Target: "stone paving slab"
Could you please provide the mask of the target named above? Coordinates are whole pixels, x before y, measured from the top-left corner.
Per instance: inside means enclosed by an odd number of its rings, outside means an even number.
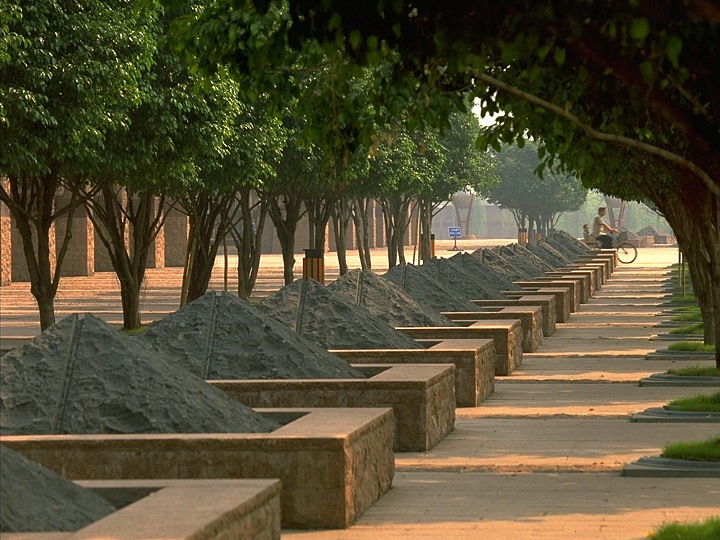
[[[599,540],[640,539],[659,524],[676,520],[701,520],[718,514],[717,501],[720,497],[720,483],[714,478],[625,478],[615,474],[536,473],[528,474],[455,473],[415,472],[396,474],[394,488],[366,512],[356,525],[346,531],[283,531],[283,538],[329,540],[462,539],[532,539],[555,540],[567,538]]]
[[[641,379],[649,377],[655,374],[665,373],[668,369],[683,367],[685,363],[679,363],[675,360],[649,360],[643,357],[572,357],[537,356],[530,358],[526,357],[524,363],[512,374],[511,381],[516,382],[526,381],[530,382],[555,381],[590,381],[598,383],[609,382],[625,382],[638,383]],[[708,359],[705,364],[714,366],[714,361]]]
[[[716,424],[647,424],[630,422],[628,418],[580,417],[568,415],[546,418],[457,418],[453,432],[431,452],[396,455],[396,471],[475,471],[516,473],[521,472],[620,472],[625,464],[647,455],[659,455],[664,445],[681,440],[702,440],[718,435]]]
[[[623,417],[629,421],[631,415],[649,407],[659,407],[672,400],[699,394],[698,389],[678,387],[639,387],[637,380],[633,383],[623,382],[605,384],[592,382],[516,382],[511,378],[496,378],[495,392],[479,407],[465,408],[457,411],[456,417],[460,419],[500,417],[514,418],[534,418],[558,416],[572,416],[591,417],[604,416]]]

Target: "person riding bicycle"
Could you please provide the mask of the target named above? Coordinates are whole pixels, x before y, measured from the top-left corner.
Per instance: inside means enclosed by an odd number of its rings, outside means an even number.
[[[598,211],[598,215],[594,218],[592,230],[592,236],[595,238],[602,248],[612,248],[613,246],[614,237],[605,231],[609,231],[616,234],[619,231],[607,223],[603,219],[607,211],[606,207],[599,207]]]

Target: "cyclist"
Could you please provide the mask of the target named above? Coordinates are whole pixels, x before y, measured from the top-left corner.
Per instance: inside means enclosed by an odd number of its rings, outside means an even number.
[[[592,236],[595,237],[601,248],[612,248],[613,246],[614,237],[605,231],[609,231],[616,234],[619,231],[606,223],[603,219],[607,211],[606,207],[599,207],[598,211],[598,215],[594,218],[592,230]]]

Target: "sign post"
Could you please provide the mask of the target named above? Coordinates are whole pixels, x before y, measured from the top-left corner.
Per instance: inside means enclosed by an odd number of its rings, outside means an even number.
[[[451,251],[458,251],[459,249],[457,246],[457,238],[461,237],[462,236],[461,227],[448,227],[448,234],[450,238],[454,239],[454,245],[452,249],[451,247]]]

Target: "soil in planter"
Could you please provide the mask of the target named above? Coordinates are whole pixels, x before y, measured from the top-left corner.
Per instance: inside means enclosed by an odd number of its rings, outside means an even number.
[[[93,315],[87,314],[83,316],[75,314],[63,319],[26,344],[10,352],[0,359],[0,374],[2,381],[2,412],[0,431],[3,435],[180,433],[230,433],[271,432],[279,426],[183,369],[176,366],[141,345],[135,338],[126,336]]]
[[[2,501],[0,508],[0,530],[5,533],[36,532],[73,532],[94,522],[114,512],[115,508],[103,498],[71,481],[64,479],[54,472],[28,459],[4,445],[0,445],[0,497]]]
[[[366,378],[362,372],[353,368],[344,360],[329,353],[311,340],[293,332],[291,328],[229,293],[211,291],[149,327],[147,331],[135,338],[150,350],[163,354],[175,364],[206,380],[221,379],[333,379]]]
[[[513,277],[502,267],[494,267],[485,263],[468,253],[459,253],[447,259],[451,262],[456,264],[476,278],[479,283],[482,283],[484,291],[496,298],[503,298],[503,291],[512,290],[521,290],[521,287],[513,283]]]
[[[366,309],[374,316],[394,327],[411,326],[457,326],[454,322],[439,313],[414,300],[409,294],[390,281],[370,271],[352,270],[329,285],[328,289],[334,292],[349,302]]]
[[[469,301],[473,300],[496,299],[503,297],[502,293],[493,287],[489,287],[486,281],[479,278],[448,259],[441,258],[427,261],[422,265],[417,267],[436,280],[442,282],[445,286],[464,298]]]
[[[278,320],[302,336],[327,349],[409,348],[423,348],[419,343],[376,317],[366,309],[349,302],[343,297],[312,279],[305,280],[301,279],[284,287],[258,304],[258,310]]]
[[[437,280],[416,266],[409,264],[395,266],[388,270],[382,277],[388,281],[392,282],[420,304],[439,312],[457,312],[482,311],[479,307],[468,301],[467,297],[449,288],[443,283]]]

